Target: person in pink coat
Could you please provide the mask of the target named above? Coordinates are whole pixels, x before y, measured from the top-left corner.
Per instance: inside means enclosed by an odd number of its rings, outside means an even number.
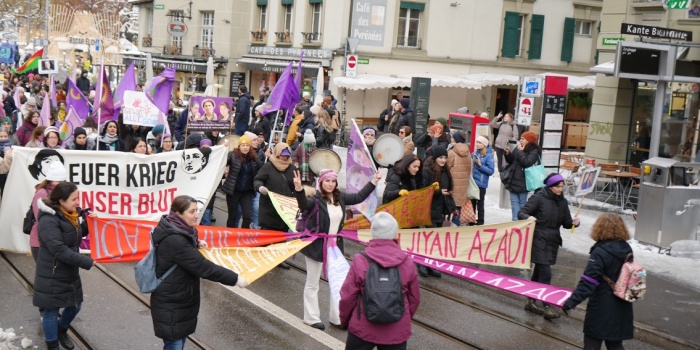
[[[370,263],[361,253],[355,254],[352,264],[340,292],[339,314],[342,328],[348,328],[348,335],[346,343],[346,349],[370,349],[376,346],[380,349],[406,349],[408,340],[412,333],[412,319],[419,306],[420,300],[420,295],[417,271],[412,259],[403,251],[395,240],[398,232],[398,224],[394,217],[385,212],[379,212],[372,219],[371,230],[372,238],[365,250],[366,255],[384,268],[393,267],[398,267],[401,278],[405,310],[402,316],[397,322],[384,324],[370,322],[366,319],[360,293],[364,293],[365,277]],[[358,305],[362,308],[358,314]]]

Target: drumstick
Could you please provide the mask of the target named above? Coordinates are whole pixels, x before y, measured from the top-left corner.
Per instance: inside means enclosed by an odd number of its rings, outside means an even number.
[[[576,212],[575,217],[577,217],[578,216],[581,209],[586,195],[585,195],[581,197],[580,198],[580,202]],[[572,226],[570,232],[572,234],[573,234],[575,227],[572,223]]]

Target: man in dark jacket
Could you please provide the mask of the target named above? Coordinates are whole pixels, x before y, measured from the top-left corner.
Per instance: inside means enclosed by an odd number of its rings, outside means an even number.
[[[189,108],[182,110],[175,124],[173,132],[175,138],[178,142],[182,142],[185,138],[185,134],[187,126],[187,122],[189,115]]]
[[[255,118],[252,125],[250,127],[250,131],[257,129],[262,129],[264,133],[266,142],[269,141],[270,131],[271,133],[271,127],[270,123],[265,116],[262,115],[263,110],[265,105],[259,105],[255,108],[254,115],[255,113]]]
[[[239,98],[236,104],[235,120],[235,125],[234,134],[236,135],[243,136],[248,127],[250,119],[250,112],[251,102],[250,95],[245,85],[240,85],[238,89],[239,89]]]
[[[83,95],[88,96],[90,91],[90,81],[87,77],[88,73],[86,70],[82,71],[81,76],[77,79],[76,80],[76,85],[78,88],[83,94]]]
[[[408,98],[402,98],[400,102],[401,106],[401,112],[398,120],[394,128],[390,131],[394,134],[398,135],[398,131],[401,127],[406,126],[411,127],[411,130],[415,130],[415,117],[413,111],[409,106],[410,102]]]

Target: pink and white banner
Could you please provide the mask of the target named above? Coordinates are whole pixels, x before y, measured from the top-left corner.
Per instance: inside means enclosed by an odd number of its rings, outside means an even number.
[[[346,163],[346,191],[349,193],[357,193],[372,179],[377,170],[373,161],[372,156],[364,141],[362,134],[354,119],[352,119],[352,127],[349,140]],[[350,207],[354,212],[370,217],[374,214],[378,204],[378,196],[376,188],[374,194],[370,195],[364,202]]]

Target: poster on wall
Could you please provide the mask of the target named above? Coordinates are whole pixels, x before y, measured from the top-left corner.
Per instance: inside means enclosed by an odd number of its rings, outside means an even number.
[[[193,131],[225,131],[229,130],[233,127],[234,115],[232,107],[232,97],[193,96],[189,99],[190,107],[190,111],[187,124],[188,130]]]

